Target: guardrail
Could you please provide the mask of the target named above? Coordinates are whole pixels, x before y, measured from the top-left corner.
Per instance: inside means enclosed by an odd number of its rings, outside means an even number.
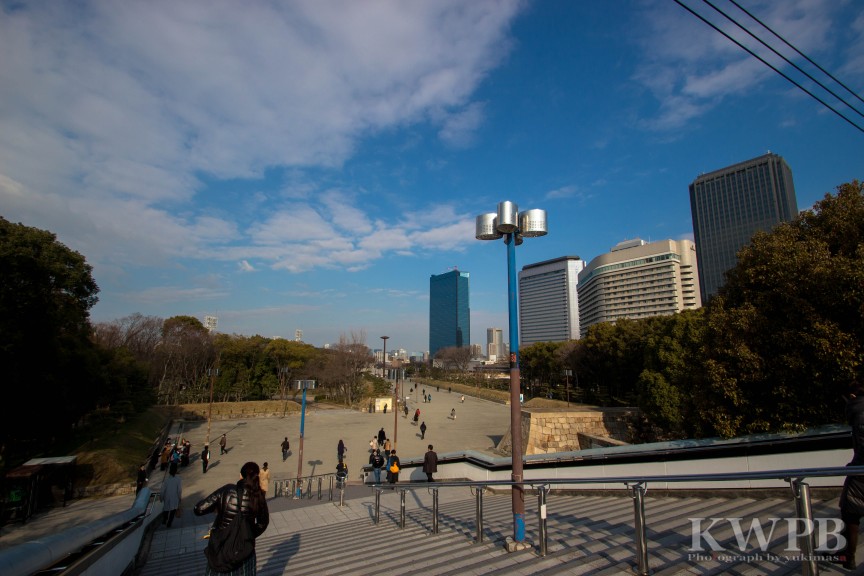
[[[327,473],[329,474],[312,475],[298,478],[278,479],[274,479],[274,497],[282,497],[291,498],[295,500],[305,499],[313,499],[314,487],[317,483],[317,499],[322,501],[323,495],[324,485],[327,484],[328,496],[328,500],[333,501],[334,488],[339,488],[337,478],[335,474]]]
[[[649,476],[625,476],[582,478],[532,479],[519,482],[499,480],[479,481],[446,481],[402,483],[394,485],[381,483],[370,485],[374,492],[374,524],[380,524],[380,498],[383,491],[398,490],[400,497],[399,527],[404,528],[406,524],[406,492],[417,489],[431,490],[433,497],[431,526],[433,535],[438,533],[438,493],[440,489],[468,487],[476,497],[475,518],[477,532],[476,539],[478,543],[483,541],[483,494],[489,487],[529,487],[537,492],[538,512],[539,553],[543,557],[547,552],[547,539],[546,524],[547,510],[546,499],[551,487],[591,484],[621,484],[630,491],[634,507],[634,538],[636,553],[636,573],[641,576],[649,575],[647,529],[644,500],[648,484],[652,482],[672,483],[685,482],[723,482],[743,480],[781,480],[790,484],[797,517],[807,527],[812,528],[813,524],[809,484],[803,480],[810,478],[864,475],[864,466],[763,471],[734,473]],[[812,529],[806,529],[798,536],[802,559],[802,575],[815,576],[819,573],[814,539],[815,535]]]
[[[76,527],[33,541],[26,542],[0,552],[0,572],[5,576],[25,576],[50,568],[52,574],[75,575],[82,573],[98,562],[104,574],[122,574],[134,560],[148,526],[159,516],[161,505],[157,494],[151,492],[149,488],[143,488],[130,509],[88,524]]]

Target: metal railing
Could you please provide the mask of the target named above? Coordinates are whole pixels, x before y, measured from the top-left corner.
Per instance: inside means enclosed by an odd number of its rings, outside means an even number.
[[[374,524],[380,524],[380,498],[383,491],[398,490],[400,498],[399,528],[406,528],[406,493],[413,490],[431,490],[433,498],[431,525],[433,534],[438,534],[439,490],[443,489],[468,487],[476,498],[475,513],[476,533],[475,542],[483,543],[483,495],[488,487],[511,488],[516,485],[536,491],[538,500],[538,514],[539,556],[547,555],[547,496],[552,487],[594,484],[622,484],[630,493],[634,509],[634,532],[636,575],[645,576],[649,575],[647,527],[645,512],[645,494],[650,483],[721,482],[748,480],[780,480],[789,483],[797,517],[807,528],[798,536],[801,555],[802,575],[815,576],[819,574],[810,495],[810,486],[804,480],[808,478],[864,475],[864,466],[858,467],[842,467],[711,474],[625,476],[581,478],[530,479],[517,482],[503,480],[414,482],[395,484],[370,484],[374,492]]]
[[[326,484],[327,488],[328,500],[332,502],[337,483],[335,474],[329,474],[311,475],[298,478],[278,479],[274,480],[274,497],[281,497],[290,498],[295,500],[306,499],[312,499],[316,493],[316,485],[317,487],[317,500],[322,500]]]

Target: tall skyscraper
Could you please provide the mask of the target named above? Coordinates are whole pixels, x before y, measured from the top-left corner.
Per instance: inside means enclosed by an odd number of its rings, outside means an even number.
[[[469,347],[470,341],[469,272],[453,270],[447,273],[430,276],[429,355],[433,358],[440,349],[448,347]]]
[[[769,231],[782,222],[792,220],[797,214],[797,204],[791,170],[781,156],[769,153],[760,157],[699,176],[689,186],[692,220],[699,267],[699,275],[702,301],[707,302],[725,282],[725,273],[737,264],[737,251],[748,244],[756,231]]]
[[[486,355],[491,360],[503,360],[505,356],[503,337],[503,333],[502,329],[492,328],[487,328],[487,346]]]
[[[634,319],[671,314],[700,307],[701,303],[698,281],[697,260],[694,244],[688,240],[667,240],[647,243],[639,238],[619,243],[608,253],[595,257],[579,275],[579,310],[581,335],[585,335],[590,326],[602,322],[613,322],[620,318]]]
[[[528,345],[538,342],[560,342],[580,338],[579,319],[579,309],[577,289],[579,272],[585,267],[585,262],[577,256],[565,256],[554,259],[524,266],[518,275],[519,287],[519,303],[520,345]]]

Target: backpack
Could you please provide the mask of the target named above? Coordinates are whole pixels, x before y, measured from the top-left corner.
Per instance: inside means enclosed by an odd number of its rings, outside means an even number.
[[[394,474],[399,473],[400,469],[396,461],[395,462],[394,460],[390,466],[389,471]]]
[[[243,486],[238,486],[237,494],[238,502],[238,513],[227,527],[215,529],[211,529],[207,546],[204,552],[207,558],[210,569],[216,572],[230,572],[240,567],[255,551],[255,539],[250,520],[244,516],[242,510]]]

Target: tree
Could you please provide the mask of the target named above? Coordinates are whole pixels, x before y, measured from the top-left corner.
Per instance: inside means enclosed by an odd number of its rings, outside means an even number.
[[[544,390],[548,391],[555,384],[563,378],[563,367],[559,352],[564,342],[538,342],[520,349],[520,371],[522,380],[530,385],[537,384],[540,388],[540,394]]]
[[[750,244],[739,252],[737,266],[728,273],[726,283],[709,305],[704,348],[706,354],[698,400],[701,416],[710,431],[728,436],[770,430],[797,430],[842,419],[840,395],[853,377],[860,377],[864,363],[864,197],[861,182],[856,181],[839,186],[836,195],[828,195],[790,223],[782,224],[769,233],[756,234]]]
[[[371,351],[365,343],[365,331],[358,333],[351,332],[350,337],[342,334],[337,344],[329,350],[322,360],[321,365],[318,370],[319,380],[323,388],[338,400],[350,405],[357,401],[361,398],[363,390],[363,372],[375,361]]]
[[[461,347],[454,346],[439,349],[434,358],[441,360],[445,373],[453,369],[456,373],[456,381],[467,376],[469,365],[470,367],[471,353],[469,347]]]
[[[211,335],[199,320],[190,316],[180,315],[168,319],[163,323],[162,340],[159,349],[161,373],[158,386],[158,397],[161,404],[174,404],[186,402],[202,402],[209,399],[209,391],[208,370],[214,368],[216,355]]]
[[[97,301],[98,287],[92,276],[92,268],[82,255],[59,242],[53,233],[13,223],[0,217],[0,353],[5,390],[31,391],[30,401],[24,403],[8,401],[0,402],[0,436],[7,449],[14,449],[10,441],[62,435],[94,405],[93,386],[99,379],[99,362],[90,339],[89,311]]]

